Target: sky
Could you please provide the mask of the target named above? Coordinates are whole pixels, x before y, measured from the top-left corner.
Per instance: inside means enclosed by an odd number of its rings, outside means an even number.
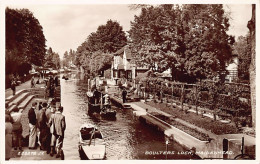
[[[45,37],[47,41],[46,43],[47,47],[52,47],[53,51],[58,52],[61,58],[65,51],[69,51],[69,49],[76,50],[78,46],[82,44],[88,36],[91,33],[96,31],[99,25],[104,25],[109,19],[118,21],[121,26],[122,26],[124,31],[130,30],[130,21],[134,21],[134,15],[139,15],[141,10],[130,10],[129,5],[123,4],[108,4],[104,5],[100,4],[67,5],[57,5],[54,4],[50,5],[10,5],[7,7],[14,8],[26,8],[30,10],[39,21],[42,26]],[[251,18],[251,4],[234,4],[230,5],[225,5],[224,8],[226,11],[231,13],[231,18],[230,22],[231,26],[228,34],[234,35],[237,37],[241,35],[246,35],[247,31],[248,33],[247,23]]]

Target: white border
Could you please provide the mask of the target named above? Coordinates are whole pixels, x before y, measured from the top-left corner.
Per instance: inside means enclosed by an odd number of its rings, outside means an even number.
[[[1,0],[0,3],[0,80],[1,78],[0,87],[0,123],[1,127],[0,134],[0,145],[5,145],[4,140],[4,117],[5,87],[5,56],[4,58],[5,50],[5,7],[8,5],[15,5],[24,4],[30,5],[34,4],[36,5],[51,4],[55,5],[62,4],[98,4],[165,4],[169,3],[180,4],[256,4],[256,63],[260,63],[259,62],[258,55],[259,49],[258,44],[259,46],[259,21],[260,17],[259,12],[259,4],[260,0],[205,0],[201,1],[197,0],[144,0],[141,1],[139,0],[94,0],[96,1],[90,0],[35,0]],[[122,161],[118,160],[100,161],[86,161],[70,160],[64,162],[68,163],[72,162],[75,163],[121,163],[131,163],[129,162],[141,163],[146,162],[144,163],[154,164],[160,162],[167,163],[171,162],[172,163],[210,163],[236,163],[240,164],[245,163],[260,164],[260,157],[259,159],[260,152],[259,147],[260,141],[259,136],[260,124],[259,126],[260,121],[256,118],[256,127],[257,131],[256,136],[256,160],[250,161],[237,161],[233,160],[229,161],[220,161],[222,160],[211,161],[207,160],[207,161],[200,160],[196,161],[178,160],[172,160],[168,161],[162,160],[134,160]],[[59,163],[64,161],[4,161],[4,146],[0,146],[0,163],[30,163],[35,162],[43,163],[52,162]],[[260,112],[258,109],[259,105],[256,103],[256,116],[260,117]],[[256,84],[257,84],[260,84],[258,74],[256,74]],[[257,91],[256,94],[256,101],[258,103],[259,95]],[[256,72],[259,72],[259,66],[256,65]],[[256,85],[256,91],[260,88]]]

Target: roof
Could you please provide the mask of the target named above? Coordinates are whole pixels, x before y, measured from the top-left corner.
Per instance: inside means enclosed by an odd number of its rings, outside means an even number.
[[[119,56],[123,56],[124,52],[126,53],[126,59],[132,59],[131,51],[130,50],[128,45],[127,45],[123,47],[116,52],[115,51],[114,55]]]
[[[130,52],[129,46],[125,46],[126,59],[132,59],[131,50]]]
[[[122,48],[115,52],[114,55],[117,56],[121,56],[122,55],[123,57],[124,47],[122,47]]]

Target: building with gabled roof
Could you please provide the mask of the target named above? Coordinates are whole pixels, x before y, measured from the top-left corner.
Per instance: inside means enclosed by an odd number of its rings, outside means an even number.
[[[238,56],[237,54],[233,54],[232,57],[232,62],[230,63],[226,66],[226,70],[228,71],[228,74],[225,78],[226,82],[233,82],[233,81],[238,79],[238,65],[239,63]]]
[[[111,71],[111,79],[116,79],[125,78],[128,80],[134,80],[136,76],[140,73],[143,73],[150,69],[146,66],[141,67],[137,66],[136,67],[135,61],[132,55],[128,45],[125,46],[113,54],[114,56],[114,58],[112,62]]]

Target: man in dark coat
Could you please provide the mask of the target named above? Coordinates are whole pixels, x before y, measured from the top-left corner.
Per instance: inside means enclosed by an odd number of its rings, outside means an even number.
[[[123,103],[126,103],[127,92],[125,88],[124,88],[122,93]]]
[[[63,114],[62,116],[63,108],[61,105],[56,112],[51,117],[49,124],[54,126],[54,135],[52,135],[51,151],[50,155],[53,156],[54,152],[54,146],[56,143],[57,154],[56,158],[59,158],[61,154],[61,149],[63,145],[64,133],[64,132],[66,128],[65,116]]]
[[[98,105],[100,93],[99,92],[96,88],[94,92],[93,93],[93,97],[96,105],[97,103]]]
[[[42,105],[42,107],[39,111],[37,122],[39,130],[40,130],[40,134],[39,138],[41,145],[40,149],[43,150],[47,150],[48,145],[47,144],[47,140],[49,133],[49,128],[47,126],[47,118],[45,112],[46,112],[47,104],[45,101]]]
[[[59,86],[59,79],[57,75],[54,80],[55,81],[55,85],[56,87]]]
[[[29,131],[29,149],[36,149],[36,139],[37,135],[36,124],[36,115],[35,111],[37,103],[38,102],[33,102],[32,106],[28,113],[29,125],[30,130]]]

